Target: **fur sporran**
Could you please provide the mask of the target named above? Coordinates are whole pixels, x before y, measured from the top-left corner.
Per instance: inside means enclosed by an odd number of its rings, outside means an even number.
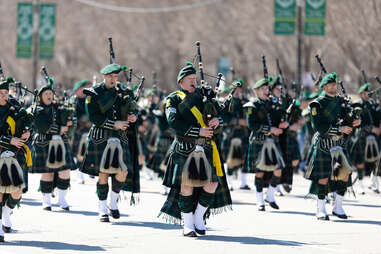
[[[195,149],[188,157],[184,165],[182,173],[182,184],[189,186],[196,187],[201,187],[206,185],[210,183],[211,179],[212,168],[207,159],[203,148],[197,144]]]
[[[376,162],[379,158],[379,149],[376,138],[372,135],[370,135],[366,137],[365,154],[365,161],[371,163]]]
[[[46,163],[46,167],[55,169],[63,167],[66,163],[66,150],[65,145],[60,135],[53,135],[51,140],[49,142],[48,155]]]
[[[269,138],[267,138],[264,143],[261,151],[259,157],[256,167],[261,170],[264,171],[268,171],[270,172],[284,167],[285,165],[284,161],[273,139]]]
[[[100,172],[102,173],[115,174],[121,171],[123,171],[127,170],[127,167],[123,160],[123,151],[122,147],[118,138],[110,138],[107,140],[107,144],[105,150],[103,151],[100,168]]]
[[[243,164],[243,159],[242,144],[242,140],[239,138],[233,138],[230,143],[230,146],[226,162],[227,162],[229,168],[234,168]]]
[[[21,189],[25,187],[23,176],[23,172],[18,162],[15,158],[15,154],[10,151],[6,151],[1,154],[0,159],[0,193],[12,193]]]
[[[343,148],[339,146],[335,146],[330,149],[331,159],[332,172],[331,176],[331,180],[338,181],[342,181],[343,180],[354,170],[349,163],[343,151]]]

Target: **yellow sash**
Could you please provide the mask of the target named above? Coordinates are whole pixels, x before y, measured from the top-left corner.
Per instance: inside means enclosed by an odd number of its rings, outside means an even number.
[[[26,156],[25,154],[26,159],[26,163],[28,167],[32,166],[32,159],[31,152],[29,148],[25,143],[23,146],[26,152]],[[6,120],[6,121],[10,127],[12,136],[13,135],[15,135],[15,131],[16,127],[15,120],[10,116],[8,116]]]
[[[213,163],[214,167],[216,168],[216,172],[217,176],[223,176],[223,174],[219,152],[216,145],[215,141],[211,140],[212,147]],[[202,128],[208,127],[207,126],[204,121],[203,118],[202,114],[196,106],[193,106],[190,111],[191,111],[194,116]],[[182,92],[179,91],[175,93],[183,100],[186,96],[186,94]]]

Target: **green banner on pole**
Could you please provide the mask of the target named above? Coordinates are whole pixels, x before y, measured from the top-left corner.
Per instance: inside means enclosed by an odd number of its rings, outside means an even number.
[[[325,28],[326,6],[326,0],[306,0],[305,12],[306,14],[304,32],[307,35],[313,35],[324,36],[325,34]]]
[[[274,34],[279,35],[293,35],[295,32],[296,7],[296,0],[274,0],[274,15],[275,19],[274,26]]]
[[[32,3],[27,3],[18,3],[18,8],[17,12],[18,14],[18,20],[17,35],[16,58],[31,58],[32,54],[33,31],[33,7]]]
[[[56,29],[55,23],[56,13],[56,4],[40,4],[40,16],[39,39],[39,57],[42,59],[52,59],[54,55],[54,48]]]

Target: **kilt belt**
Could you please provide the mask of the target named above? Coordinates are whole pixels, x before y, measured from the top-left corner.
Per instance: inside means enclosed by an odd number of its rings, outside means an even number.
[[[345,142],[346,142],[344,138],[339,136],[325,136],[321,135],[318,133],[316,133],[313,138],[313,142],[312,143],[316,142],[317,148],[322,151],[328,153],[330,153],[330,149],[334,147],[345,147]]]
[[[205,146],[206,144],[210,145],[211,143],[211,141],[206,139],[207,138],[196,138],[198,139],[184,137],[182,136],[176,135],[176,137],[175,137],[179,142],[184,143],[190,143],[194,145]]]
[[[279,137],[273,135],[267,136],[261,133],[256,133],[253,131],[252,131],[249,137],[249,142],[251,143],[260,144],[264,144],[267,138],[269,137],[277,143],[278,141],[279,143]]]

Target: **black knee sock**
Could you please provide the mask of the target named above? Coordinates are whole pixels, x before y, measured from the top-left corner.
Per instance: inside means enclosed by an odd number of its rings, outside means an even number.
[[[41,180],[40,183],[41,192],[44,193],[52,193],[53,189],[53,184],[52,180],[51,182]]]
[[[322,200],[325,199],[326,196],[328,192],[328,185],[318,184],[318,199]]]
[[[214,193],[210,193],[206,192],[203,188],[202,190],[199,197],[199,201],[200,205],[204,206],[205,207],[209,207],[211,205],[214,195]]]
[[[347,182],[343,181],[338,181],[337,184],[337,189],[336,193],[341,196],[344,196],[347,189]]]
[[[107,183],[105,184],[99,184],[99,181],[97,184],[97,193],[99,200],[106,200],[107,198],[108,193],[109,189],[109,187]]]
[[[116,192],[114,193],[119,193],[124,184],[124,182],[121,182],[116,179],[114,175],[112,178],[112,191]]]
[[[12,209],[14,209],[17,204],[21,199],[21,197],[17,199],[15,199],[10,195],[8,198],[7,202],[7,206]]]
[[[181,212],[186,213],[192,212],[193,210],[193,199],[192,195],[188,196],[184,196],[180,194],[179,193],[179,197],[178,204],[181,211]]]
[[[261,192],[263,191],[263,187],[264,183],[263,178],[261,178],[255,177],[255,182],[256,192]]]
[[[278,184],[279,186],[280,180],[281,178],[274,175],[273,175],[270,182],[270,185],[275,188],[277,187]]]
[[[58,176],[56,183],[58,189],[65,190],[69,188],[70,184],[70,179],[63,179],[59,177]]]
[[[364,175],[364,169],[362,168],[360,169],[359,167],[357,170],[358,175],[358,179],[361,180],[363,179]]]

